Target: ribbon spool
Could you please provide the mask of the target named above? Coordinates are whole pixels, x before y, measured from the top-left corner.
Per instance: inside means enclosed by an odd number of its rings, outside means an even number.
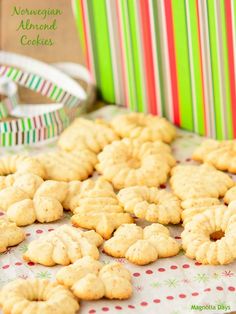
[[[11,117],[13,119],[9,121],[0,121],[0,146],[12,146],[36,143],[58,136],[62,131],[73,119],[76,116],[87,108],[95,98],[95,88],[91,81],[89,73],[83,66],[70,63],[65,63],[55,64],[55,67],[25,56],[15,54],[1,51],[0,54],[0,93],[5,97],[0,102],[0,120]],[[17,84],[30,89],[47,97],[53,102],[53,104],[19,105],[18,100]],[[87,91],[77,82],[69,76],[72,76],[86,82],[87,86]]]

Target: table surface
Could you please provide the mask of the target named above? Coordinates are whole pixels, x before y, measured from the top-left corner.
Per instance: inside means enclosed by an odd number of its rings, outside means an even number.
[[[154,314],[163,313],[168,314],[209,313],[228,313],[236,310],[236,262],[225,266],[204,266],[184,256],[184,252],[182,250],[178,256],[170,258],[160,259],[150,265],[144,266],[136,266],[128,262],[124,259],[116,259],[127,267],[130,271],[132,275],[133,289],[133,295],[131,299],[124,301],[119,301],[101,300],[93,302],[80,302],[81,307],[79,313],[83,314],[102,313],[112,313],[138,314],[143,313]],[[0,255],[0,288],[8,282],[17,278],[46,278],[53,281],[56,273],[62,266],[47,267],[23,261],[22,254],[27,248],[28,243],[40,235],[48,232],[63,224],[69,224],[71,212],[64,212],[64,218],[56,223],[44,224],[37,223],[24,228],[27,236],[25,241],[15,247],[9,249],[4,253]],[[203,138],[192,133],[179,130],[178,132],[179,136],[172,145],[174,154],[178,162],[189,164],[195,163],[190,158],[192,152],[196,146],[200,144]],[[17,151],[26,152],[33,155],[42,152],[42,146],[45,151],[54,149],[55,145],[55,141],[51,141],[43,144],[35,145],[32,147],[22,147],[15,149],[0,149],[0,155]],[[88,115],[92,118],[102,118],[109,119],[125,110],[115,106],[108,106]],[[170,226],[171,233],[179,242],[181,231],[184,229],[180,226]],[[101,251],[100,260],[106,263],[116,260],[106,255]],[[196,309],[197,306],[206,306],[205,310]],[[144,226],[144,222],[137,220],[138,225]],[[168,186],[162,188],[168,188]]]

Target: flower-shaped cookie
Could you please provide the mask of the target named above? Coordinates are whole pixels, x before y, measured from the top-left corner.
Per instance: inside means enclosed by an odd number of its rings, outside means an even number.
[[[20,228],[15,225],[17,224],[8,221],[8,220],[1,218],[0,221],[0,253],[6,251],[9,246],[14,246],[18,244],[24,240],[25,239],[25,235],[24,231]]]
[[[181,219],[181,214],[182,210],[180,204],[180,200],[174,195],[170,192],[164,190],[160,190],[154,187],[149,188],[145,186],[133,186],[135,187],[130,187],[120,190],[118,194],[118,198],[120,202],[124,207],[125,211],[133,214],[137,217],[152,222],[157,222],[163,224],[178,224]]]
[[[132,223],[133,221],[132,217],[128,214],[123,212],[123,208],[120,204],[111,184],[102,178],[100,178],[96,181],[88,180],[83,182],[81,188],[80,193],[77,198],[77,207],[72,211],[76,214],[70,219],[75,226],[89,229],[93,229],[101,235],[106,239],[110,238],[114,230],[118,228],[121,224],[128,223]]]
[[[130,139],[124,139],[120,141],[116,141],[111,144],[106,146],[102,152],[98,156],[99,163],[96,165],[96,169],[104,176],[104,178],[111,182],[116,189],[120,189],[125,187],[139,185],[145,185],[151,187],[158,186],[163,183],[165,183],[168,177],[171,167],[175,165],[175,160],[171,154],[171,150],[169,146],[161,142],[149,142],[143,143],[139,141]]]
[[[68,289],[57,283],[51,283],[50,281],[43,279],[18,279],[8,283],[6,286],[4,286],[0,293],[0,308],[2,308],[4,314],[34,314],[38,313],[43,314],[76,314],[79,307],[79,303],[73,295]]]
[[[127,137],[134,139],[138,139],[142,141],[155,141],[160,140],[169,143],[176,137],[176,130],[174,126],[169,122],[165,118],[156,116],[150,114],[138,113],[131,113],[129,114],[119,115],[114,118],[111,123],[116,132],[123,138]]]
[[[190,221],[194,218],[193,217],[209,209],[215,209],[223,207],[221,208],[227,209],[227,207],[222,204],[221,203],[218,198],[199,198],[193,199],[195,198],[191,199],[188,199],[182,202],[181,205],[183,209],[182,216],[183,225],[185,225]]]
[[[41,178],[45,178],[45,170],[43,166],[38,160],[34,158],[29,156],[19,155],[8,155],[10,156],[5,156],[1,158],[0,159],[0,176],[5,176],[10,174],[19,173],[32,173],[37,175],[41,177]]]
[[[181,235],[183,244],[183,248],[186,252],[187,257],[194,259],[203,264],[217,265],[219,264],[223,265],[228,264],[234,261],[236,257],[236,201],[230,203],[227,209],[223,206],[219,206],[219,208],[209,209],[193,217],[191,221],[186,224],[184,230]]]
[[[180,199],[184,200],[192,198],[206,198],[204,197],[216,198],[224,196],[227,190],[234,185],[233,180],[226,174],[222,172],[217,170],[213,166],[206,164],[204,164],[199,166],[195,165],[179,165],[173,168],[171,173],[172,175],[170,181],[171,186],[174,192]]]
[[[195,150],[192,156],[192,159],[203,162],[206,162],[211,164],[215,167],[220,170],[227,171],[234,173],[236,173],[236,140],[220,141],[209,139],[204,141],[203,141],[201,145]]]
[[[131,276],[129,271],[119,263],[111,263],[106,266],[90,257],[84,257],[71,265],[64,267],[57,273],[56,278],[59,283],[69,288],[73,291],[74,295],[83,300],[96,300],[105,297],[109,299],[128,299],[132,294]]]
[[[155,261],[159,258],[169,257],[177,255],[180,249],[180,245],[172,238],[170,237],[169,230],[162,225],[157,223],[146,227],[144,229],[134,224],[125,224],[119,227],[115,232],[113,237],[105,242],[103,249],[107,254],[117,258],[124,257],[132,263],[139,265],[145,265]]]
[[[99,252],[97,248],[103,243],[102,237],[94,231],[90,231],[84,232],[78,229],[68,225],[64,225],[45,235],[38,238],[30,243],[26,252],[23,256],[25,260],[27,260],[47,266],[53,266],[57,264],[64,265],[68,265],[74,262],[84,256],[90,256],[95,259],[99,259]]]
[[[95,164],[97,163],[97,159],[96,154],[86,148],[82,148],[77,151],[70,152],[60,151],[55,151],[42,154],[37,156],[37,158],[41,163],[44,167],[46,172],[46,179],[60,181],[65,181],[67,182],[75,180],[84,180],[88,178],[93,172]]]
[[[233,187],[229,189],[226,193],[224,197],[224,201],[227,205],[228,204],[233,201],[236,200],[236,186],[233,186]]]
[[[97,153],[103,149],[107,145],[114,141],[119,139],[119,137],[111,127],[105,121],[99,120],[94,121],[82,118],[76,118],[73,122],[60,136],[58,142],[59,147],[66,151],[70,151],[78,149],[78,144],[79,146],[83,145],[93,152]]]

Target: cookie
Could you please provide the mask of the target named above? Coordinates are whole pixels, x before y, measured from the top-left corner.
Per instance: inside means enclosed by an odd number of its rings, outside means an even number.
[[[204,164],[199,166],[195,165],[178,165],[172,169],[170,183],[174,193],[176,195],[181,199],[184,200],[192,198],[206,198],[204,197],[216,198],[223,197],[228,189],[234,185],[233,180],[226,174],[222,172],[215,169],[214,167],[207,164]]]
[[[44,314],[54,313],[61,314],[76,314],[79,307],[79,303],[73,295],[67,288],[62,286],[57,283],[52,283],[47,280],[43,279],[18,279],[11,282],[4,286],[0,293],[0,307],[4,314],[24,314],[28,313],[33,314],[39,313]]]
[[[25,239],[25,235],[24,231],[20,228],[16,226],[16,224],[11,222],[6,219],[1,218],[0,221],[0,253],[1,253],[7,250],[8,247],[17,245]]]
[[[96,259],[100,258],[99,257],[99,252],[97,248],[102,244],[103,240],[101,236],[94,231],[90,231],[84,232],[78,229],[68,225],[64,225],[45,235],[38,238],[30,243],[26,252],[23,256],[24,260],[30,261],[47,266],[53,266],[57,264],[64,265],[68,265],[74,262],[84,256],[90,256]]]
[[[32,173],[42,178],[45,178],[45,170],[42,164],[36,159],[32,157],[21,155],[9,155],[1,158],[0,159],[0,176],[4,176],[15,173]]]
[[[192,220],[185,225],[184,230],[181,235],[182,238],[183,248],[186,252],[186,256],[192,259],[195,259],[202,264],[219,265],[217,264],[224,265],[233,262],[236,257],[235,249],[236,245],[236,201],[230,203],[230,204],[227,210],[224,205],[217,208],[207,210],[193,217]]]
[[[139,265],[145,265],[155,261],[159,258],[169,257],[177,255],[180,249],[180,245],[172,238],[170,237],[169,230],[162,225],[157,223],[146,227],[144,229],[134,224],[125,224],[119,227],[115,232],[113,237],[105,242],[103,249],[105,253],[114,257],[119,258],[124,257],[132,263]]]
[[[82,118],[76,118],[73,122],[60,136],[58,142],[58,146],[62,149],[66,151],[70,151],[77,150],[79,146],[83,146],[96,153],[100,152],[104,147],[114,141],[119,139],[119,137],[111,127],[105,121],[99,120],[94,121]]]
[[[71,289],[76,297],[83,300],[97,300],[105,297],[109,299],[126,299],[130,298],[132,294],[131,275],[129,271],[119,263],[114,262],[107,265],[102,264],[101,262],[97,261],[90,257],[84,257],[73,264],[65,267],[64,267],[57,273],[56,278],[59,283]]]
[[[236,186],[233,186],[232,188],[227,191],[224,197],[224,201],[227,205],[228,204],[233,201],[236,200]]]
[[[36,156],[37,158],[45,168],[46,174],[46,179],[50,180],[63,181],[85,180],[93,173],[94,167],[97,162],[97,158],[95,154],[91,151],[87,149],[84,149],[76,151],[71,152],[57,151],[51,152]]]
[[[210,139],[202,142],[202,143],[194,152],[192,156],[192,159],[203,162],[206,162],[211,164],[216,168],[220,170],[232,172],[230,173],[236,173],[236,140],[220,141]]]
[[[169,146],[161,142],[151,142],[143,143],[136,140],[124,139],[120,141],[116,141],[111,144],[106,146],[102,152],[98,156],[99,163],[95,166],[100,174],[102,174],[105,179],[112,183],[116,189],[120,189],[126,187],[138,185],[145,185],[149,187],[156,187],[166,182],[171,168],[175,165],[175,160],[171,153],[171,150]]]
[[[178,224],[181,220],[181,214],[182,210],[180,204],[180,200],[174,195],[170,192],[164,190],[160,190],[154,187],[149,188],[145,186],[133,186],[135,187],[130,187],[120,190],[118,194],[118,198],[120,202],[123,206],[125,211],[132,214],[139,218],[144,219],[150,222],[157,222],[163,224]]]
[[[159,140],[168,143],[172,142],[176,135],[176,130],[174,126],[169,122],[165,118],[156,116],[150,114],[138,113],[128,113],[130,114],[118,115],[110,122],[117,134],[118,134],[123,138],[137,139],[145,142],[149,141],[153,142]]]

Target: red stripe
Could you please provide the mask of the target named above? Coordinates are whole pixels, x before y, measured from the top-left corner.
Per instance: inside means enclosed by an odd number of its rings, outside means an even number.
[[[200,20],[199,15],[198,0],[196,0],[196,4],[197,20],[198,34],[198,38],[200,54],[200,65],[201,81],[203,94],[204,112],[204,116],[205,134],[203,135],[208,135],[208,128],[206,114],[206,109],[205,94],[204,81],[203,70],[202,53],[202,49],[200,35]]]
[[[118,29],[119,37],[118,39],[120,47],[121,52],[121,56],[122,60],[121,59],[122,69],[122,74],[125,97],[125,106],[128,107],[129,107],[130,103],[129,104],[128,87],[128,80],[126,76],[127,70],[125,64],[125,58],[123,41],[122,36],[122,22],[120,10],[119,5],[119,1],[121,0],[117,0],[116,3],[117,16],[118,24]]]
[[[77,0],[80,1],[80,5],[82,13],[82,20],[84,32],[85,36],[84,34],[85,45],[86,61],[89,71],[92,72],[92,67],[89,54],[89,43],[87,39],[89,35],[88,33],[88,29],[87,28],[85,18],[86,20],[86,15],[83,0]],[[95,73],[93,73],[93,77],[95,77]]]
[[[227,42],[228,46],[228,62],[229,72],[230,84],[231,104],[232,113],[233,127],[233,131],[234,139],[236,136],[236,100],[235,79],[235,73],[234,68],[235,70],[234,57],[233,36],[232,27],[233,29],[232,22],[232,14],[231,1],[229,0],[225,0],[225,4],[226,24]]]
[[[139,3],[140,9],[141,24],[142,38],[144,52],[145,70],[146,74],[145,72],[146,80],[145,78],[146,85],[148,102],[149,112],[153,114],[157,114],[158,112],[157,108],[158,108],[156,92],[155,85],[155,81],[154,66],[152,46],[151,29],[150,21],[149,6],[149,2],[145,0],[141,0],[137,3]]]
[[[173,107],[174,123],[179,126],[180,124],[179,102],[178,91],[177,71],[176,62],[176,55],[175,50],[174,35],[173,24],[172,7],[171,0],[166,0],[164,1],[165,9],[166,25],[167,33],[168,49],[169,55],[169,59],[171,75],[172,98],[173,100]]]

